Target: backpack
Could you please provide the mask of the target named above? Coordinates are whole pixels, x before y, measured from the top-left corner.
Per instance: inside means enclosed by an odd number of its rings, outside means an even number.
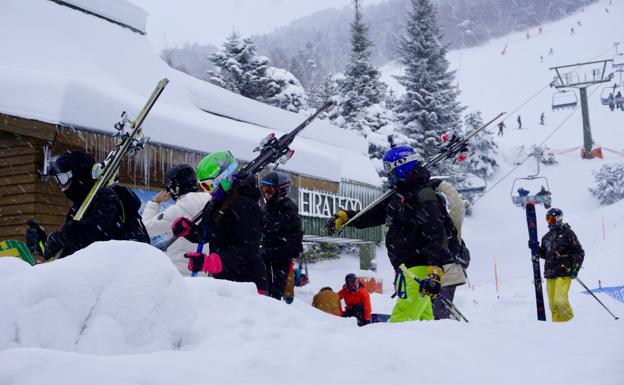
[[[141,215],[138,213],[141,206],[141,202],[137,195],[134,192],[127,188],[119,185],[114,185],[112,188],[118,197],[121,203],[121,222],[123,225],[123,229],[124,239],[145,243],[149,243],[150,239],[144,224],[143,224]]]
[[[442,263],[458,263],[465,269],[467,269],[470,261],[470,253],[463,240],[464,239],[459,239],[457,229],[454,224],[447,208],[447,197],[437,189],[441,182],[440,180],[433,180],[430,185],[436,193],[437,200],[442,217],[444,226],[448,239],[448,247],[450,254],[450,258]]]

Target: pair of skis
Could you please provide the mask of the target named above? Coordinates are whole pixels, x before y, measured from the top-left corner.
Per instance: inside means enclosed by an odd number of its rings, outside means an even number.
[[[255,175],[262,171],[266,167],[271,164],[276,163],[285,164],[293,155],[295,151],[289,148],[296,136],[322,113],[328,109],[334,102],[328,101],[319,108],[311,115],[290,132],[283,135],[278,139],[273,132],[263,139],[260,144],[254,151],[261,152],[258,156],[246,165],[240,172],[240,177]],[[159,250],[165,251],[179,238],[175,235],[156,246]],[[197,224],[203,216],[204,212],[211,205],[210,201],[203,210],[195,215],[192,219],[193,224]],[[202,251],[198,247],[198,252]]]
[[[462,138],[455,136],[451,137],[445,145],[440,149],[439,153],[427,160],[422,166],[426,168],[435,166],[444,160],[454,158],[459,154],[465,151],[469,140],[502,116],[506,112],[501,112],[491,120],[480,127],[474,130]],[[348,226],[363,215],[378,205],[386,201],[396,193],[396,188],[390,188],[384,193],[347,221],[341,228],[337,236],[340,236],[344,228]]]
[[[162,93],[169,82],[168,78],[163,78],[158,83],[146,103],[137,116],[133,121],[128,120],[125,110],[122,114],[120,122],[116,123],[114,127],[117,131],[115,137],[121,139],[107,156],[104,161],[95,165],[92,171],[92,176],[95,180],[94,184],[79,208],[73,218],[76,221],[80,221],[88,210],[97,192],[115,182],[122,161],[126,154],[135,154],[145,146],[149,139],[143,136],[142,126],[147,116]],[[59,250],[49,261],[57,259],[63,254],[64,250]],[[129,123],[129,130],[125,129]]]

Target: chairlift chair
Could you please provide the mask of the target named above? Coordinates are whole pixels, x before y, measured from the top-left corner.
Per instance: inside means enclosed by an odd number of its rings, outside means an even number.
[[[610,105],[618,105],[624,103],[624,85],[613,84],[613,86],[609,86],[604,88],[601,93],[601,104],[609,106]]]
[[[578,107],[578,99],[575,92],[571,90],[561,90],[553,93],[552,104],[552,111],[562,110],[570,108],[572,109]]]
[[[519,207],[525,207],[527,203],[531,201],[537,204],[542,204],[547,209],[551,207],[552,201],[549,183],[547,178],[533,175],[523,178],[515,178],[510,193],[511,199],[513,204]],[[531,194],[531,191],[524,189],[519,182],[525,180],[523,181],[530,181],[541,180],[545,182],[541,186],[541,188],[538,192]]]

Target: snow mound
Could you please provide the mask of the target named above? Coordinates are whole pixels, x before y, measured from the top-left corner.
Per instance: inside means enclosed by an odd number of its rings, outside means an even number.
[[[195,319],[195,306],[187,286],[166,255],[149,245],[124,241],[97,242],[65,259],[26,269],[27,264],[14,258],[0,258],[0,271],[12,271],[0,275],[0,310],[0,350],[22,347],[34,347],[91,354],[112,355],[177,349]]]

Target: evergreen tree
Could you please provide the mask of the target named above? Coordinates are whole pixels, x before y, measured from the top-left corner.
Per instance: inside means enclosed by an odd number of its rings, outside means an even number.
[[[354,123],[358,122],[358,117],[366,108],[383,101],[386,86],[380,80],[380,72],[370,63],[371,49],[372,44],[368,37],[368,29],[363,21],[360,9],[361,5],[359,0],[354,0],[355,10],[355,18],[351,25],[351,53],[349,62],[344,73],[344,78],[339,87],[340,95],[340,115],[344,118],[345,122],[355,129],[361,131],[362,127]]]
[[[405,67],[405,73],[397,78],[400,84],[405,87],[406,93],[397,104],[396,111],[405,133],[415,141],[417,150],[424,158],[428,158],[436,153],[436,149],[441,135],[452,130],[458,130],[461,124],[461,113],[463,109],[457,100],[453,84],[454,72],[449,71],[449,64],[446,58],[446,48],[440,44],[442,39],[436,19],[436,10],[430,0],[411,0],[411,9],[408,15],[406,32],[401,39],[399,45],[400,63]]]
[[[604,165],[597,171],[593,171],[594,181],[595,185],[588,190],[599,200],[601,205],[610,205],[624,198],[624,163],[617,163]]]
[[[472,138],[469,145],[472,154],[469,156],[467,166],[470,173],[483,178],[491,176],[494,172],[494,169],[499,166],[495,158],[498,153],[498,146],[495,141],[493,132],[489,131],[488,129],[484,129]],[[465,124],[467,133],[480,128],[483,124],[483,120],[480,112],[472,112],[465,117]]]

